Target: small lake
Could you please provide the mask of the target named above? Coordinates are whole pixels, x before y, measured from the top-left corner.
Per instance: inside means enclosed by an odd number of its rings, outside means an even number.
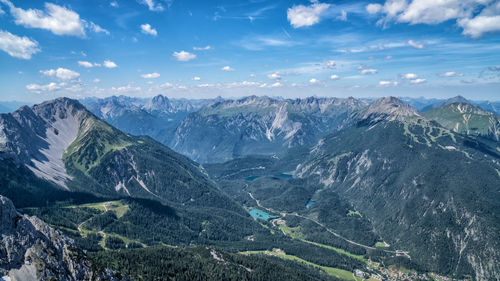
[[[249,213],[254,219],[258,219],[266,221],[269,221],[267,220],[278,218],[278,216],[271,215],[264,211],[257,209],[253,209],[249,211]]]
[[[289,174],[281,173],[282,174],[273,175],[278,178],[289,179],[293,178],[293,175]]]
[[[317,203],[314,201],[310,201],[305,205],[306,207],[307,208],[308,208],[313,205]]]
[[[252,181],[256,179],[262,177],[260,176],[250,176],[245,179],[247,181]]]

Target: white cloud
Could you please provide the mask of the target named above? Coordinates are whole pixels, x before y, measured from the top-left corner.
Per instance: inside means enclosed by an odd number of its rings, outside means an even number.
[[[384,59],[389,60],[393,59],[393,57],[389,55],[389,56],[384,57],[386,58]]]
[[[118,94],[129,93],[142,91],[140,87],[134,87],[129,84],[126,86],[116,87],[112,87],[111,90],[116,93]]]
[[[74,36],[85,37],[85,27],[89,28],[93,31],[99,30],[100,33],[102,29],[96,29],[97,25],[91,23],[89,24],[84,20],[80,18],[79,14],[67,8],[51,3],[45,2],[45,11],[36,9],[31,9],[23,10],[25,9],[15,7],[9,0],[0,0],[3,3],[9,7],[11,13],[14,18],[14,22],[18,25],[22,25],[29,28],[36,28],[48,30],[57,35],[70,35]]]
[[[213,48],[209,45],[208,45],[204,47],[193,47],[193,50],[198,51],[210,50]]]
[[[229,71],[227,72],[236,71],[234,69],[229,66],[225,66],[220,69],[223,71]]]
[[[269,74],[266,76],[270,79],[274,79],[277,80],[281,79],[281,74],[279,72],[275,72],[270,74]]]
[[[343,21],[347,21],[347,12],[344,10],[342,10],[341,13],[341,15],[336,18],[340,20]]]
[[[320,83],[319,82],[319,80],[315,78],[313,78],[309,80],[309,83],[314,84]]]
[[[272,88],[280,87],[284,85],[279,82],[276,82],[270,85],[267,85],[267,87]],[[260,86],[265,85],[267,84],[263,84]]]
[[[95,83],[99,83],[102,81],[98,78],[96,78],[92,81]]]
[[[151,25],[146,23],[147,24],[143,24],[140,26],[141,28],[142,33],[147,34],[154,36],[157,36],[158,34],[157,30],[153,28],[152,27]]]
[[[427,81],[426,79],[418,78],[419,79],[414,79],[410,81],[410,83],[415,84],[419,84],[423,83]]]
[[[449,71],[451,72],[440,73],[439,76],[444,77],[459,77],[464,76],[462,75],[464,74],[455,72]]]
[[[39,52],[40,50],[38,42],[28,38],[29,37],[21,37],[14,35],[7,31],[0,30],[0,50],[7,52],[10,56],[23,59],[31,59],[32,55]]]
[[[462,19],[458,21],[458,25],[463,28],[463,34],[469,36],[473,38],[480,38],[483,34],[487,33],[500,32],[500,15],[490,16],[482,16],[480,15],[470,19],[468,18]]]
[[[194,79],[192,80],[196,81],[200,81],[202,79],[200,77],[196,76],[192,78]]]
[[[366,11],[370,14],[375,14],[381,11],[382,9],[382,5],[378,4],[368,4],[366,7]]]
[[[117,66],[117,64],[112,61],[108,60],[105,60],[103,64],[104,67],[109,68],[116,68]]]
[[[139,75],[143,78],[148,79],[154,79],[160,77],[160,74],[155,72],[153,73]]]
[[[159,12],[164,10],[164,7],[159,3],[155,3],[155,1],[153,0],[141,0],[140,2],[145,5],[149,7],[147,8],[151,11],[154,11]]]
[[[292,7],[287,10],[287,17],[291,25],[295,28],[310,26],[316,24],[320,21],[321,17],[325,15],[331,5],[324,3],[319,3],[315,1],[309,6],[300,5]]]
[[[252,78],[255,78],[257,76],[253,73],[252,72],[249,76]]]
[[[179,52],[174,52],[173,55],[178,61],[188,61],[192,60],[196,58],[196,55],[183,50]]]
[[[87,68],[91,68],[95,66],[93,63],[86,61],[78,61],[78,64],[83,67]]]
[[[43,91],[53,91],[58,90],[65,86],[67,84],[63,82],[61,83],[59,83],[51,82],[51,83],[44,85],[34,84],[30,84],[26,86],[27,89],[35,93],[40,93]]]
[[[111,3],[110,1],[110,6],[116,8],[120,7],[118,6],[120,5],[116,2],[118,1],[112,1]]]
[[[424,24],[433,25],[442,23],[449,20],[455,20],[458,26],[463,29],[463,34],[477,39],[486,33],[500,32],[500,2],[493,0],[411,0],[387,0],[382,8],[379,4],[371,4],[365,7],[368,13],[373,14],[380,12],[386,15],[377,23],[382,23],[385,25],[389,22],[393,21],[401,23],[407,23],[412,25],[419,24]]]
[[[63,68],[59,67],[61,68],[40,71],[43,75],[47,76],[56,77],[62,80],[66,81],[73,80],[77,79],[80,75],[79,73],[68,69]]]
[[[331,81],[332,80],[336,80],[340,78],[339,75],[334,74],[330,76]]]
[[[92,31],[96,33],[105,33],[107,35],[111,34],[110,33],[109,31],[92,22],[88,22],[90,23],[86,23],[85,26]]]
[[[410,40],[406,43],[408,43],[408,45],[416,49],[423,49],[424,47],[425,46],[421,43],[418,43],[412,40]]]
[[[408,74],[404,74],[403,77],[406,79],[415,79],[419,76],[417,74],[411,73],[406,73]]]
[[[381,81],[380,80],[379,85],[384,86],[397,86],[399,83],[395,81]]]
[[[364,75],[370,74],[374,74],[378,73],[378,70],[374,69],[362,69],[361,68],[360,73]]]

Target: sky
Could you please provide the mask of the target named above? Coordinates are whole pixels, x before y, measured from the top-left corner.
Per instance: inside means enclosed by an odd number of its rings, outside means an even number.
[[[174,98],[209,98],[218,96],[233,98],[251,95],[290,97],[323,96],[352,97],[406,96],[411,97],[444,98],[460,95],[473,100],[500,101],[500,0],[394,0],[376,1],[222,0],[207,1],[181,0],[110,0],[60,1],[0,0],[0,101],[22,101],[37,102],[61,96],[76,98],[122,95],[148,97],[161,94]]]

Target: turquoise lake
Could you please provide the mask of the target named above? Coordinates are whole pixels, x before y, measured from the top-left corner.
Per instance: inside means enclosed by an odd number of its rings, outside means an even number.
[[[254,219],[258,219],[262,220],[267,221],[270,219],[278,218],[278,216],[271,215],[266,212],[263,211],[258,209],[253,209],[249,211],[249,213]]]

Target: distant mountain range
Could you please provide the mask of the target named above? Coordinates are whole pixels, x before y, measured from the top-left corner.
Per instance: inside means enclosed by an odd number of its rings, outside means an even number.
[[[100,99],[90,98],[82,100],[83,104],[98,117],[121,130],[133,135],[147,135],[196,161],[203,163],[222,162],[254,153],[265,155],[282,154],[292,147],[313,145],[322,137],[334,130],[338,130],[349,123],[349,114],[367,105],[365,101],[353,99],[319,98],[314,97],[294,100],[263,97],[249,97],[236,100],[227,100],[220,98],[205,100],[175,100],[160,95],[149,99],[134,98],[123,96]],[[465,98],[459,96],[447,100],[416,98],[402,98],[403,102],[410,105],[420,111],[426,111],[459,101],[469,103]],[[500,103],[477,102],[477,106],[499,115]]]

